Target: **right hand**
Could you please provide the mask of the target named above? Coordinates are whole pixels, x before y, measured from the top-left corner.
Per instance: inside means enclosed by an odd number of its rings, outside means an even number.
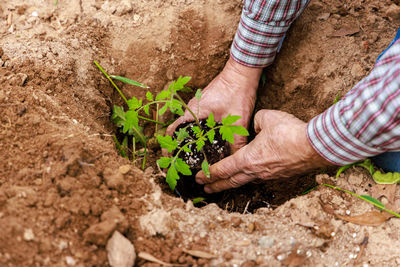
[[[189,108],[201,119],[206,119],[212,111],[215,121],[220,121],[229,114],[242,116],[235,124],[248,128],[251,115],[255,106],[256,94],[260,77],[262,72],[262,68],[253,68],[242,65],[230,58],[226,64],[222,72],[203,90],[201,98],[198,105],[196,98],[192,98],[188,104]],[[182,123],[194,120],[191,114],[186,109],[184,116],[180,117],[172,124],[167,128],[167,134],[172,135],[177,127]],[[234,145],[231,146],[233,153],[247,144],[247,137],[235,135]],[[199,114],[196,113],[199,109]]]

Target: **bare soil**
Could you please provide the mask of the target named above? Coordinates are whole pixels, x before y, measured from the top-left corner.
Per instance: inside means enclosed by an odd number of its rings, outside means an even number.
[[[328,182],[358,193],[372,195],[400,210],[399,186],[378,186],[362,169],[352,168],[336,179],[324,169],[312,175],[268,183],[264,185],[252,185],[236,194],[237,198],[245,198],[254,213],[237,212],[235,199],[227,201],[230,205],[220,208],[215,203],[198,208],[162,189],[161,175],[153,163],[158,151],[154,151],[145,171],[132,167],[130,162],[118,155],[112,137],[116,130],[110,121],[112,104],[122,104],[118,95],[93,64],[93,60],[99,61],[109,73],[125,76],[149,85],[153,93],[158,92],[179,75],[193,76],[190,86],[203,89],[224,66],[241,11],[241,1],[217,0],[136,0],[107,1],[101,0],[59,0],[55,7],[53,0],[5,0],[0,5],[0,266],[108,266],[105,244],[114,230],[120,231],[133,243],[137,252],[147,252],[165,262],[199,266],[394,266],[400,265],[400,220],[392,218],[378,226],[364,226],[346,222],[326,212],[325,204],[333,207],[336,213],[344,215],[359,215],[375,209],[370,205],[343,193],[320,187],[305,195],[288,200],[304,183]],[[337,95],[342,96],[372,69],[375,59],[394,37],[399,16],[396,1],[383,0],[312,0],[305,12],[293,25],[273,66],[266,69],[266,85],[259,90],[257,109],[269,108],[287,111],[306,121],[330,106]],[[268,192],[280,200],[275,210],[268,200],[256,202],[258,192]],[[120,86],[127,96],[144,97],[146,90],[129,86]],[[206,251],[216,256],[210,260],[189,256],[186,249]],[[136,266],[159,266],[137,257]]]

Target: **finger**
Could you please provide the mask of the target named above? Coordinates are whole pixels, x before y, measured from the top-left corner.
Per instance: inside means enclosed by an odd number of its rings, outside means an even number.
[[[267,118],[268,114],[268,110],[261,110],[257,112],[254,118],[254,129],[256,133],[258,133],[262,130],[264,123],[265,118]]]
[[[240,159],[244,156],[243,155],[245,147],[243,147],[236,153],[230,156],[225,158],[209,167],[210,174],[210,178],[206,177],[203,171],[198,172],[196,176],[196,182],[200,184],[209,184],[221,179],[227,179],[241,172],[244,161]]]
[[[216,193],[221,191],[240,187],[244,185],[253,180],[253,178],[248,175],[243,173],[240,173],[228,179],[216,181],[216,182],[209,184],[208,184],[204,187],[204,191],[209,194],[212,193]]]

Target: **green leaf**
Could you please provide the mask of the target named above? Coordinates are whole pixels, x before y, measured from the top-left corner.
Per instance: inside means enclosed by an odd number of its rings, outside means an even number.
[[[192,88],[188,87],[183,87],[180,91],[182,92],[189,93],[193,92]]]
[[[336,174],[336,178],[339,178],[340,174],[351,167],[355,165],[355,163],[351,164],[350,164],[340,167]]]
[[[148,115],[150,115],[149,108],[150,107],[148,104],[143,107],[144,112]]]
[[[201,168],[202,166],[202,170],[206,177],[209,178],[210,178],[209,164],[208,164],[207,160],[204,160],[202,163]]]
[[[197,151],[199,151],[203,148],[205,144],[204,140],[200,139],[198,141],[197,139],[196,145],[197,147]]]
[[[130,79],[125,77],[120,76],[110,75],[111,78],[114,79],[118,80],[125,83],[141,87],[146,88],[147,88],[149,87],[145,85]]]
[[[177,170],[178,171],[184,175],[192,175],[192,173],[188,164],[180,158],[177,158],[175,162],[175,166]]]
[[[372,176],[375,182],[379,184],[390,184],[399,183],[400,181],[400,173],[396,172],[392,173],[393,172],[383,173],[379,172],[381,171],[376,171]]]
[[[185,115],[184,114],[184,111],[183,111],[181,102],[180,101],[175,99],[171,99],[170,104],[171,113],[172,112],[181,116]]]
[[[242,127],[244,126],[235,125],[231,125],[231,126],[228,127],[232,130],[232,132],[235,134],[243,136],[248,136],[249,134],[249,133],[246,128]]]
[[[374,167],[370,159],[366,159],[366,160],[360,163],[357,163],[357,166],[359,166],[363,167],[369,171],[371,175],[373,175],[375,171]]]
[[[128,136],[124,136],[124,138],[121,145],[124,150],[128,147]]]
[[[154,100],[153,95],[149,90],[147,93],[146,91],[146,99],[149,101],[153,101]]]
[[[177,182],[178,179],[179,181],[179,176],[177,170],[176,171],[175,166],[172,166],[168,169],[166,177],[166,181],[169,185],[172,191],[173,190],[174,190],[176,186]]]
[[[161,158],[157,160],[157,164],[161,167],[159,168],[167,168],[170,164],[172,160],[172,158],[168,157],[161,157]]]
[[[191,128],[193,132],[197,135],[201,132],[201,130],[198,126],[194,126]]]
[[[169,98],[171,94],[169,91],[164,91],[166,90],[162,91],[157,95],[155,100],[163,100]]]
[[[118,127],[124,126],[123,125],[126,119],[125,118],[125,112],[123,108],[123,107],[115,105],[114,106],[113,111],[112,120],[117,126]]]
[[[213,128],[216,124],[216,122],[214,120],[214,116],[212,112],[209,114],[209,116],[206,121],[206,125],[210,128]]]
[[[178,132],[175,132],[177,137],[176,139],[179,141],[181,141],[188,137],[190,137],[188,132],[187,131],[185,126],[184,128],[180,128]]]
[[[182,147],[183,151],[184,151],[188,153],[189,153],[193,152],[187,147],[189,146],[185,145]]]
[[[197,204],[204,201],[206,199],[203,197],[198,197],[193,199],[192,200],[193,204]]]
[[[127,101],[127,102],[129,109],[135,110],[141,107],[142,105],[142,100],[138,100],[136,97],[132,97],[131,99]]]
[[[160,109],[159,110],[159,114],[160,116],[164,114],[167,110],[169,105],[169,102],[166,102],[164,106]]]
[[[174,150],[178,147],[178,142],[170,137],[172,136],[166,135],[168,136],[157,136],[157,139],[161,147],[167,149],[168,152],[172,152]]]
[[[235,115],[229,115],[231,114],[228,115],[224,118],[222,119],[222,123],[224,126],[228,126],[231,125],[241,118],[241,116]]]
[[[124,124],[123,131],[123,133],[125,133],[132,129],[133,127],[138,128],[138,115],[136,111],[130,110],[126,112],[125,116],[126,120]]]
[[[207,132],[207,136],[211,144],[212,143],[213,143],[215,135],[215,130],[211,130]]]
[[[198,100],[196,101],[200,101],[201,97],[202,97],[202,93],[201,89],[197,89],[196,93],[195,94],[195,98]]]
[[[374,205],[380,208],[385,208],[384,204],[382,203],[378,200],[368,195],[360,195],[359,197],[362,199],[368,201],[366,202],[374,203]]]
[[[174,93],[183,89],[186,84],[190,81],[191,77],[184,77],[180,76],[173,84],[172,88]]]
[[[230,127],[228,126],[221,126],[221,129],[220,127],[219,131],[223,140],[227,141],[232,144],[234,143],[234,136],[232,131]]]

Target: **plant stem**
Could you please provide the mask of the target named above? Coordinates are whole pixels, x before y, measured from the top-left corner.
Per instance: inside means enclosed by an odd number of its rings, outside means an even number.
[[[128,104],[128,100],[127,99],[122,92],[118,87],[113,81],[111,77],[107,74],[99,64],[99,63],[96,62],[98,61],[94,61],[94,63],[106,77],[111,83],[115,88],[126,103]]]
[[[136,153],[136,141],[134,135],[132,138],[132,144],[133,142],[132,147],[132,162],[135,167]]]
[[[348,190],[337,187],[332,185],[326,184],[321,184],[321,185],[332,188],[333,189],[341,191],[349,194],[367,202],[377,207],[378,208],[383,210],[399,218],[400,218],[400,215],[397,213],[384,207],[385,206],[378,205],[378,204],[374,202],[369,200],[369,199],[364,198],[361,196]]]
[[[156,107],[156,121],[158,121],[158,115],[159,109],[159,105],[157,102]],[[157,134],[157,129],[158,131],[157,127],[157,123],[155,126],[155,131],[154,136],[158,135]]]
[[[167,124],[159,121],[157,120],[153,120],[149,118],[148,118],[138,115],[138,118],[148,121],[155,123],[157,124],[155,125],[159,124],[163,126],[167,126]]]
[[[177,94],[175,94],[178,99],[181,103],[190,113],[193,117],[197,125],[201,128],[201,126],[199,120],[195,114],[193,112],[186,104],[182,98],[176,93]]]
[[[147,149],[147,145],[145,142],[144,147],[144,153],[142,165],[142,169],[144,170],[145,169],[146,161]]]

